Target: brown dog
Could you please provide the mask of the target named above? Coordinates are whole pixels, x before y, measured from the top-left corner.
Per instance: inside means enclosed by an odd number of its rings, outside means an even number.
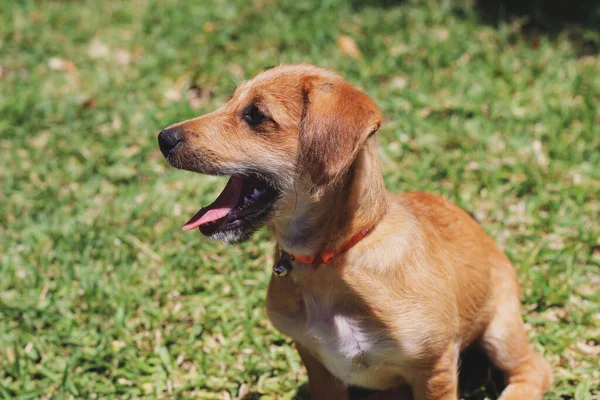
[[[277,265],[268,290],[267,313],[276,328],[294,339],[309,374],[309,384],[313,399],[345,399],[348,385],[388,391],[388,398],[401,398],[401,387],[410,386],[415,399],[457,399],[457,364],[459,352],[477,341],[496,365],[505,372],[508,385],[501,396],[501,400],[540,400],[553,381],[549,365],[535,352],[529,342],[522,322],[517,278],[509,260],[467,213],[439,196],[422,193],[393,194],[385,191],[373,137],[381,122],[380,111],[370,98],[334,73],[308,65],[278,66],[241,85],[226,104],[213,113],[170,126],[159,134],[160,149],[172,166],[206,174],[232,176],[216,202],[200,210],[183,228],[199,228],[204,235],[233,244],[247,239],[258,228],[267,223],[277,239]]]

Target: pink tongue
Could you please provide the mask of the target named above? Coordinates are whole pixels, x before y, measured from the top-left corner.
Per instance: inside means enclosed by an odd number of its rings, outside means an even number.
[[[182,228],[184,230],[192,230],[206,223],[220,219],[226,216],[238,203],[243,184],[243,178],[232,176],[224,189],[217,199],[210,205],[199,210]]]

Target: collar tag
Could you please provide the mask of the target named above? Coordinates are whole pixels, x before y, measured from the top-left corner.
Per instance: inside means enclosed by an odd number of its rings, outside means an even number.
[[[282,251],[280,257],[273,266],[273,272],[279,277],[283,277],[287,275],[291,271],[292,267],[291,263],[294,259],[294,257],[288,253]]]

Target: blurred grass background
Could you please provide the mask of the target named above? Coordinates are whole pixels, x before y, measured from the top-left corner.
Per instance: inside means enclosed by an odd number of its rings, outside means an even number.
[[[522,282],[524,311],[532,341],[554,367],[556,384],[547,399],[600,399],[600,67],[597,6],[567,18],[544,15],[537,1],[528,9],[515,9],[512,3],[410,0],[402,1],[217,0],[200,2],[168,1],[0,1],[0,398],[77,398],[292,398],[307,378],[291,343],[269,325],[263,309],[273,242],[264,230],[243,246],[226,247],[178,229],[201,204],[207,204],[222,188],[223,180],[170,169],[158,151],[155,135],[166,125],[213,110],[228,98],[237,84],[274,64],[306,62],[334,69],[363,88],[378,102],[386,117],[378,138],[386,183],[394,191],[423,190],[442,194],[473,212],[514,261]]]

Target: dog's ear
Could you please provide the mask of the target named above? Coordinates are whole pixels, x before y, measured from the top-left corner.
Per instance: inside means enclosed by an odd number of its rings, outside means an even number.
[[[381,113],[376,104],[364,93],[343,80],[328,80],[321,77],[307,77],[303,86],[303,99],[304,103],[302,119],[300,128],[299,165],[302,170],[309,175],[313,185],[313,190],[335,183],[349,168],[367,139],[378,130],[381,123]]]

